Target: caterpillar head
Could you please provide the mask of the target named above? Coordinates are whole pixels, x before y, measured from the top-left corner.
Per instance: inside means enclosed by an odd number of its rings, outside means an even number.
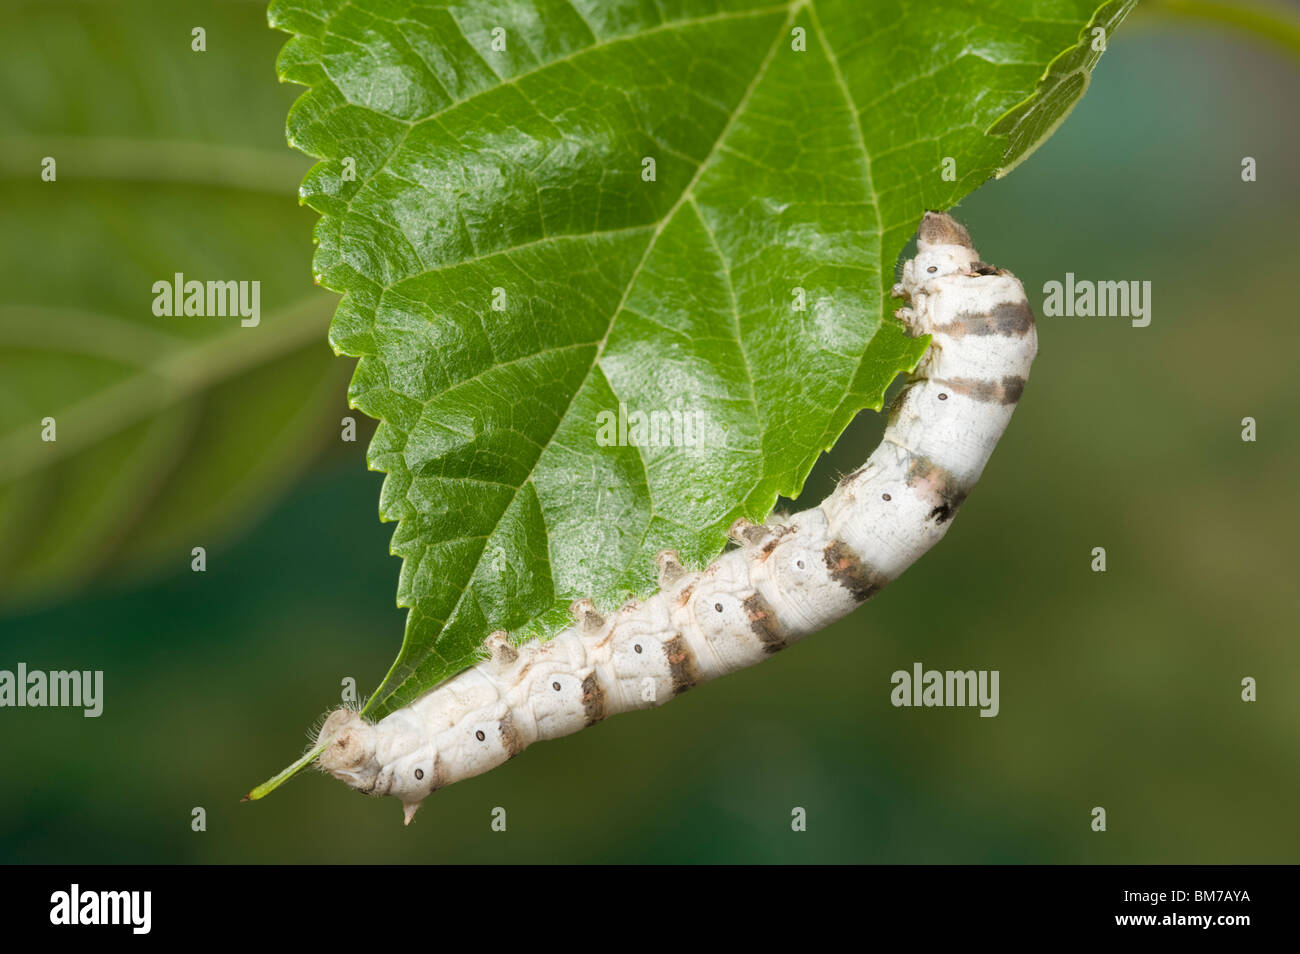
[[[945,213],[927,211],[918,229],[918,253],[904,265],[902,285],[912,295],[930,281],[955,274],[972,274],[974,267],[979,264],[979,258],[966,229]]]
[[[320,766],[337,779],[368,795],[394,795],[402,800],[408,824],[423,800],[435,789],[435,755],[422,742],[419,730],[408,723],[401,712],[377,725],[365,721],[357,711],[344,707],[330,712],[316,740],[328,743],[320,756]]]
[[[362,791],[373,791],[379,769],[375,761],[375,727],[361,718],[357,711],[346,707],[341,707],[331,712],[318,733],[317,744],[328,743],[318,760],[321,767],[337,778]]]
[[[421,802],[435,787],[435,757],[422,742],[421,734],[402,719],[389,719],[378,725],[367,722],[354,710],[345,707],[334,710],[326,720],[318,736],[318,743],[329,743],[319,758],[319,764],[334,777],[367,794],[396,796],[404,803],[407,824]]]

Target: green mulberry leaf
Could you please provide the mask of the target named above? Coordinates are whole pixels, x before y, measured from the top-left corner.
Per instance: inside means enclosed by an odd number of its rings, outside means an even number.
[[[571,600],[591,596],[604,609],[653,590],[652,555],[669,547],[697,567],[717,555],[735,518],[765,519],[779,496],[796,497],[815,461],[862,408],[879,408],[889,381],[916,363],[926,343],[903,337],[887,298],[895,261],[925,208],[946,208],[1042,142],[1084,91],[1096,24],[1109,34],[1133,3],[1086,0],[947,2],[824,0],[777,5],[736,0],[479,0],[442,4],[401,0],[277,0],[270,22],[292,34],[278,61],[281,78],[309,86],[288,116],[289,142],[321,160],[304,179],[301,197],[320,214],[315,267],[319,283],[344,294],[330,331],[335,351],[359,358],[348,399],[380,422],[368,458],[386,474],[379,515],[398,522],[391,548],[403,561],[397,602],[410,610],[401,654],[366,708],[375,717],[402,706],[472,662],[490,630],[547,637],[566,624]]]

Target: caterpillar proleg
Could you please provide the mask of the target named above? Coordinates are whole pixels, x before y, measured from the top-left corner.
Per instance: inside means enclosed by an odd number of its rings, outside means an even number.
[[[490,657],[373,724],[348,708],[333,711],[320,731],[320,767],[362,792],[399,797],[407,824],[426,797],[443,786],[491,770],[537,741],[568,735],[618,712],[657,706],[700,683],[756,663],[842,617],[894,579],[945,534],[955,513],[980,476],[1023,391],[1037,348],[1034,320],[1022,284],[1009,271],[981,263],[966,230],[947,214],[929,212],[919,226],[917,255],[906,263],[892,295],[910,300],[896,312],[911,336],[932,335],[931,344],[895,403],[881,443],[862,467],[845,477],[822,504],[767,527],[740,521],[732,528],[733,548],[696,573],[683,567],[671,551],[658,555],[660,591],[603,618],[588,599],[573,604],[574,624],[550,641],[514,647],[503,632],[489,636]]]

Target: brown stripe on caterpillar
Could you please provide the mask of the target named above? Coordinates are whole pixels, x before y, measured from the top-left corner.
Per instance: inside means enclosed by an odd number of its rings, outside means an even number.
[[[775,613],[759,593],[754,592],[743,601],[743,608],[750,623],[750,629],[764,646],[764,651],[771,654],[779,651],[788,645],[785,635]]]
[[[908,451],[910,460],[907,478],[907,485],[912,488],[921,488],[927,490],[935,498],[936,504],[927,516],[940,524],[947,522],[955,513],[969,493],[968,488],[951,472],[928,459]]]
[[[513,758],[524,750],[525,746],[517,728],[514,723],[512,711],[507,709],[499,724],[500,737],[503,748],[507,754],[507,758]]]
[[[985,336],[992,335],[1022,337],[1030,332],[1034,325],[1033,313],[1027,302],[1021,300],[998,303],[989,312],[975,313],[960,311],[950,322],[933,325],[932,333],[958,338],[968,335]]]
[[[604,719],[608,713],[604,688],[595,673],[591,672],[584,677],[581,686],[582,695],[581,699],[587,726],[592,725]]]
[[[865,565],[859,556],[844,541],[834,540],[823,551],[824,559],[832,579],[848,590],[853,599],[859,603],[866,601],[888,583],[888,579],[881,573]]]
[[[683,636],[679,632],[662,644],[665,656],[669,665],[674,695],[680,694],[688,690],[698,683],[699,675],[694,657]]]
[[[446,768],[440,755],[435,752],[431,769],[431,782],[430,793],[436,791],[450,784],[447,777]]]
[[[1022,375],[1006,375],[1000,381],[963,377],[941,378],[932,379],[933,383],[944,386],[954,393],[963,395],[981,403],[1008,405],[1015,405],[1020,399],[1027,381]]]

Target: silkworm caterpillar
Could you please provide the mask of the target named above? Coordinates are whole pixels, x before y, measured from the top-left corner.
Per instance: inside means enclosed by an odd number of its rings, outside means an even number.
[[[589,599],[573,603],[574,624],[548,642],[514,646],[503,632],[488,637],[490,656],[374,724],[347,707],[330,713],[319,733],[320,767],[362,792],[400,798],[406,824],[431,792],[498,766],[536,741],[568,735],[618,712],[654,707],[703,682],[751,665],[841,618],[893,580],[945,534],[956,512],[980,476],[1023,391],[1037,348],[1034,320],[1022,284],[1008,271],[982,263],[965,228],[946,214],[929,212],[919,226],[917,255],[905,263],[893,295],[910,301],[896,312],[911,336],[932,335],[931,344],[893,406],[882,441],[863,466],[847,476],[821,505],[765,526],[739,520],[730,533],[736,545],[699,572],[687,570],[671,550],[657,555],[660,591],[603,618]]]

